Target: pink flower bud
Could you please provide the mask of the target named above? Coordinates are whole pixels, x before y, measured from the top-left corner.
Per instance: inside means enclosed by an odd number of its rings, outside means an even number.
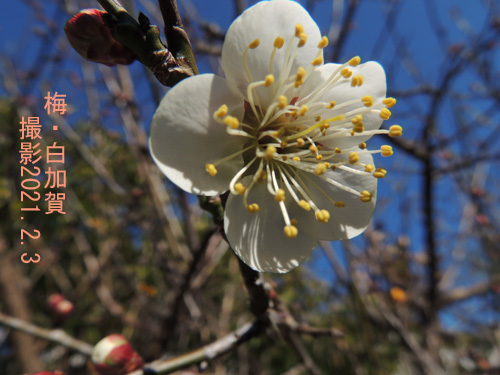
[[[94,9],[87,9],[81,11],[71,19],[67,21],[64,30],[71,45],[81,56],[90,61],[104,64],[109,66],[113,66],[117,64],[131,64],[136,58],[134,53],[128,48],[114,39],[110,26],[112,22],[113,17],[105,11]]]
[[[74,304],[66,299],[63,295],[59,294],[52,294],[48,299],[48,304],[49,308],[52,313],[57,319],[61,320],[65,319],[70,316],[74,309]]]
[[[98,375],[123,375],[140,368],[143,366],[143,359],[133,349],[126,339],[121,334],[112,334],[99,341],[95,346],[92,353],[91,362]]]

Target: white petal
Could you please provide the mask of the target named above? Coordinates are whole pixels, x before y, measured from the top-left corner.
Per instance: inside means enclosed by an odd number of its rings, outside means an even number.
[[[173,182],[186,191],[197,194],[210,195],[216,195],[228,190],[228,186],[231,179],[243,165],[243,158],[239,156],[217,167],[218,172],[215,177],[206,172],[205,165],[216,161],[234,153],[242,148],[245,139],[227,134],[225,125],[216,122],[213,118],[213,114],[221,105],[226,104],[229,108],[229,113],[241,120],[243,116],[243,99],[230,91],[226,79],[210,74],[196,76],[183,80],[170,90],[162,100],[151,122],[150,147],[152,157],[164,174]]]
[[[299,40],[295,35],[295,26],[300,23],[308,37],[306,44],[298,49],[296,59],[291,69],[291,73],[295,75],[299,66],[306,68],[317,55],[318,51],[317,45],[322,38],[318,27],[307,11],[299,4],[293,1],[283,0],[276,0],[272,1],[262,1],[251,7],[235,20],[228,30],[222,49],[222,66],[229,83],[246,97],[249,80],[245,71],[243,56],[245,50],[250,43],[256,39],[260,39],[260,44],[256,49],[248,51],[247,62],[253,81],[263,80],[270,73],[269,68],[270,59],[275,39],[279,36],[285,39],[285,44],[281,49],[276,51],[273,67],[276,80],[272,87],[259,89],[262,106],[267,106],[271,97],[273,86],[277,85],[283,65],[288,45],[292,40],[295,47]]]
[[[355,100],[359,101],[358,103],[338,109],[334,108],[327,113],[333,117],[344,114],[357,108],[364,108],[361,98],[368,95],[373,97],[375,105],[380,103],[385,98],[386,92],[386,78],[384,70],[382,66],[376,62],[370,61],[355,67],[348,67],[353,71],[353,75],[361,75],[365,78],[362,86],[356,87],[351,87],[351,79],[347,79],[341,78],[341,84],[334,87],[320,98],[317,101],[329,103],[332,100],[336,102],[336,107],[348,101]],[[338,64],[326,64],[319,67],[308,77],[300,91],[300,96],[305,97],[313,91],[329,78],[334,71],[341,65]],[[333,148],[338,147],[342,149],[352,147],[371,138],[371,134],[366,136],[346,137],[323,142],[320,142],[326,146]],[[369,113],[363,115],[363,120],[365,131],[379,129],[383,121],[380,117],[378,113]]]
[[[339,240],[352,238],[362,233],[368,225],[374,211],[376,200],[377,179],[370,175],[364,176],[359,175],[337,168],[335,171],[329,170],[323,176],[330,178],[345,186],[352,188],[359,192],[366,190],[373,194],[371,202],[362,202],[358,196],[334,186],[313,174],[308,175],[310,180],[306,183],[316,205],[321,209],[326,209],[331,214],[328,223],[321,223],[316,221],[314,225],[317,226],[318,235],[319,239],[328,240]],[[360,162],[373,165],[373,158],[368,152],[358,149],[357,151],[360,157]],[[346,206],[341,208],[335,206],[319,191],[318,186],[332,201],[344,201]],[[365,168],[358,165],[347,164],[348,167],[363,171]],[[308,227],[304,230],[310,230]],[[309,226],[311,222],[307,222]]]
[[[309,220],[305,215],[309,213],[298,208],[294,202],[287,202],[291,218],[296,218],[298,222],[298,235],[294,238],[285,237],[284,231],[285,223],[278,204],[266,188],[266,183],[258,183],[250,190],[248,203],[258,203],[260,207],[260,212],[252,214],[245,209],[242,196],[230,195],[226,204],[224,226],[230,245],[243,262],[255,270],[262,272],[284,273],[291,270],[307,259],[315,246],[317,238],[313,231],[317,229],[309,225],[309,232],[304,231],[301,224]],[[244,186],[249,184],[250,176],[243,179]]]

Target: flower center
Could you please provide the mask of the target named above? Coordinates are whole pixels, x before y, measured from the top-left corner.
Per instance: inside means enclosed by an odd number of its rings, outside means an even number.
[[[240,151],[214,163],[206,165],[207,172],[214,177],[217,173],[217,166],[238,156],[243,156],[245,165],[232,179],[229,188],[232,194],[242,195],[244,207],[253,214],[261,210],[258,202],[248,202],[248,195],[255,184],[266,183],[268,192],[273,195],[281,211],[285,223],[284,234],[290,238],[298,236],[297,221],[289,216],[286,203],[292,199],[298,206],[307,211],[313,210],[316,220],[326,224],[330,218],[330,210],[346,207],[345,201],[336,201],[320,188],[317,177],[333,186],[356,196],[363,202],[370,202],[374,193],[364,189],[359,190],[336,181],[328,171],[337,169],[356,175],[383,178],[387,172],[370,164],[362,163],[358,151],[367,149],[365,142],[343,150],[333,144],[342,138],[363,137],[379,134],[402,135],[402,128],[395,124],[388,130],[364,130],[363,116],[374,112],[384,120],[389,119],[391,113],[388,109],[396,104],[395,98],[385,98],[376,102],[372,96],[362,94],[362,88],[358,99],[349,100],[338,104],[334,101],[325,102],[321,99],[328,93],[347,83],[354,89],[363,86],[364,77],[353,72],[360,62],[360,58],[356,57],[337,67],[326,80],[322,79],[314,89],[304,90],[304,85],[318,67],[323,64],[323,50],[328,44],[328,39],[324,36],[319,43],[317,55],[306,68],[300,67],[293,73],[292,69],[300,50],[308,41],[302,25],[296,25],[294,37],[285,45],[285,39],[277,35],[269,61],[269,73],[262,79],[254,81],[247,62],[248,53],[256,53],[260,42],[258,38],[248,45],[243,54],[243,63],[248,81],[244,118],[240,120],[228,114],[230,109],[224,104],[214,114],[214,119],[227,126],[227,132],[235,136],[244,137],[249,140]],[[319,207],[313,198],[314,194],[311,189],[315,189],[330,202],[331,207]],[[285,53],[279,76],[275,76],[273,67],[277,53]],[[392,156],[392,147],[385,145],[380,150],[364,151],[370,153],[380,153],[384,156]],[[245,176],[253,176],[246,187],[241,181]]]

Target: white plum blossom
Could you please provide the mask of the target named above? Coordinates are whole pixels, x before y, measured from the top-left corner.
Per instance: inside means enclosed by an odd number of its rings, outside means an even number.
[[[156,112],[151,125],[150,148],[154,160],[167,177],[185,191],[208,196],[230,192],[225,208],[224,228],[231,246],[239,257],[254,270],[283,273],[295,268],[309,256],[318,240],[338,240],[351,238],[365,231],[375,207],[377,179],[385,177],[386,170],[374,167],[372,154],[393,155],[390,145],[370,152],[364,143],[375,134],[401,135],[402,128],[396,124],[386,131],[379,128],[390,116],[389,108],[395,104],[395,98],[386,98],[386,80],[383,68],[376,62],[360,63],[360,57],[355,57],[343,64],[323,64],[323,50],[328,44],[328,39],[321,36],[319,29],[306,10],[296,2],[285,0],[261,1],[248,9],[232,23],[228,31],[222,49],[222,68],[226,78],[211,74],[199,75],[183,80],[167,93]]]

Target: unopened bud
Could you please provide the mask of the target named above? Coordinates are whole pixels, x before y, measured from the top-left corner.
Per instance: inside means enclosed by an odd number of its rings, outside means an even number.
[[[48,299],[48,306],[52,314],[59,320],[63,320],[70,316],[74,309],[74,304],[68,300],[61,294],[52,294]]]
[[[134,370],[142,368],[143,364],[143,361],[139,354],[135,352],[124,336],[117,334],[112,334],[99,341],[95,346],[92,353],[91,362],[95,371],[99,375],[124,375]]]
[[[136,60],[136,56],[130,49],[119,42],[113,37],[111,29],[112,16],[104,11],[93,9],[87,9],[81,11],[71,19],[67,21],[64,29],[69,42],[74,49],[84,58],[90,61],[104,64],[109,66],[113,66],[117,64],[130,64]]]

